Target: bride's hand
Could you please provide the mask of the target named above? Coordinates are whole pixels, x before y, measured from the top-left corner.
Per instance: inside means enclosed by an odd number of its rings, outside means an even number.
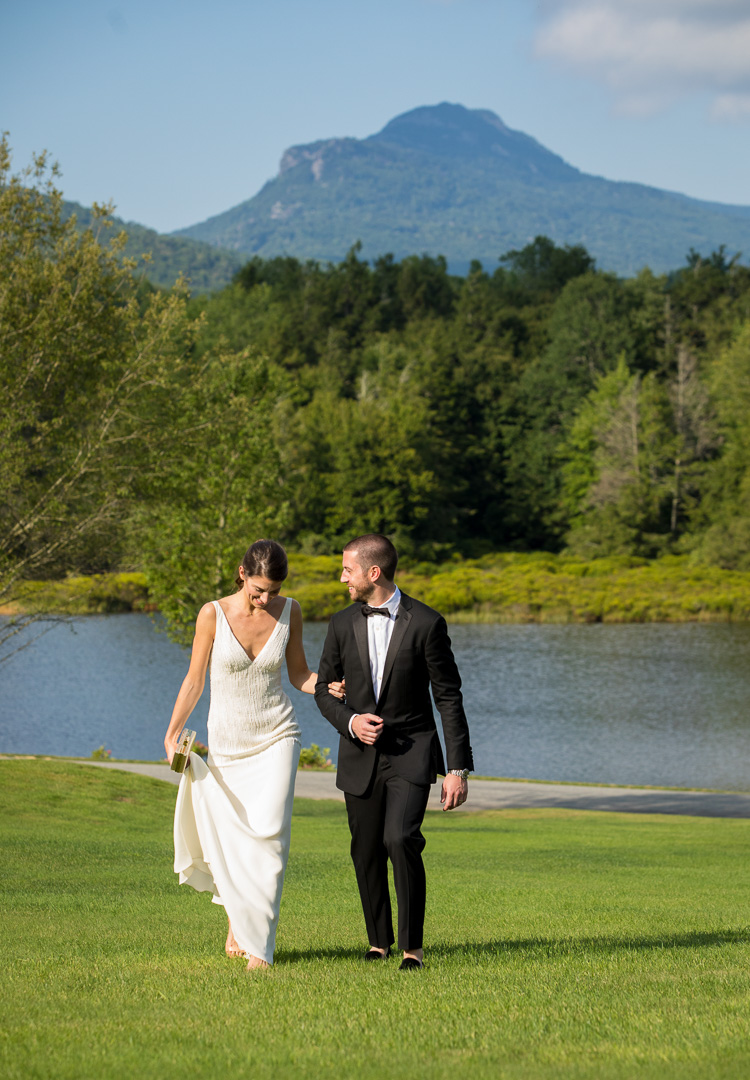
[[[329,693],[340,700],[345,700],[346,693],[345,692],[345,678],[339,682],[332,682],[328,684]]]

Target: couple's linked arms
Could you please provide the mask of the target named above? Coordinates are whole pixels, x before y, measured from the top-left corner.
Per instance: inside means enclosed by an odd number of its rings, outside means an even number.
[[[304,651],[303,638],[303,623],[301,609],[299,603],[293,599],[291,608],[290,625],[290,635],[285,655],[289,680],[294,687],[304,693],[315,694],[317,683],[319,679],[319,675],[309,669]],[[337,699],[343,701],[345,697],[344,682],[332,679],[328,686],[328,691]]]
[[[319,673],[315,693],[316,701],[323,715],[344,738],[357,740],[367,745],[374,745],[382,733],[383,721],[381,717],[370,713],[358,713],[345,702],[345,694],[334,693],[330,687],[339,686],[345,690],[345,681],[343,681],[343,664],[333,622],[330,620],[325,643],[319,666]]]

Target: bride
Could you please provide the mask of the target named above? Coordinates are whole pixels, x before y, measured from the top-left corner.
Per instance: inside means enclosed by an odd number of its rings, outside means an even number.
[[[247,969],[266,968],[272,963],[283,879],[288,858],[295,777],[300,754],[300,733],[292,703],[281,687],[280,668],[285,657],[290,683],[300,691],[313,694],[317,675],[308,668],[302,641],[302,617],[299,603],[279,594],[288,572],[286,552],[275,540],[258,540],[248,549],[239,568],[238,592],[203,606],[198,614],[189,670],[179,692],[165,738],[165,748],[171,765],[178,736],[201,696],[210,662],[211,695],[208,722],[209,755],[206,763],[193,753],[179,787],[175,815],[175,869],[181,882],[213,894],[213,901],[224,906],[229,921],[226,954],[247,957]],[[329,687],[336,697],[345,697],[341,682]]]

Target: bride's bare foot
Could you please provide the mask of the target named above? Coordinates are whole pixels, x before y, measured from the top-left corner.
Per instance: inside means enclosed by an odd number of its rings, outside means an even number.
[[[244,952],[236,941],[230,923],[225,948],[226,955],[230,957],[244,957]]]
[[[257,969],[269,969],[270,965],[266,961],[252,955],[249,955],[246,971]]]

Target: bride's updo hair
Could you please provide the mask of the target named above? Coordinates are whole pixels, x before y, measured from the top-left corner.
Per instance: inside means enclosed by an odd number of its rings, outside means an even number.
[[[243,557],[242,566],[246,576],[258,576],[279,583],[284,581],[288,575],[288,562],[286,553],[283,547],[275,541],[268,539],[259,539],[250,546]],[[243,583],[239,575],[235,581],[239,589]]]

